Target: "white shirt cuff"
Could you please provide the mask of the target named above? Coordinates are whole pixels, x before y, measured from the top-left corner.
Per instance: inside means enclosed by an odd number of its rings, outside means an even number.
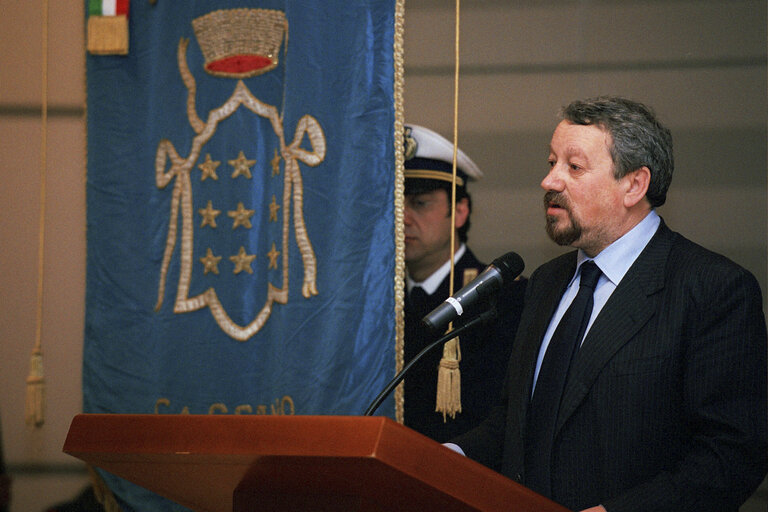
[[[457,445],[453,443],[443,443],[443,447],[444,446],[460,454],[461,455],[465,456],[465,454],[461,448]]]

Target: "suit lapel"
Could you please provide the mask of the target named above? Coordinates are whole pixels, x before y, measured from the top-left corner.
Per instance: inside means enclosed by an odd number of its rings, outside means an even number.
[[[664,286],[664,278],[663,270],[669,253],[674,235],[662,222],[657,232],[624,277],[603,308],[590,329],[581,348],[574,359],[565,389],[556,426],[556,433],[584,399],[595,380],[614,354],[634,336],[643,325],[654,315],[656,295]]]

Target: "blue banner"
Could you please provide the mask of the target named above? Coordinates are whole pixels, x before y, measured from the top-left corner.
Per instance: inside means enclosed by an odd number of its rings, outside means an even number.
[[[84,411],[94,413],[359,415],[396,372],[395,119],[395,0],[301,2],[288,0],[252,2],[131,2],[128,23],[128,55],[87,55],[87,285],[83,383]],[[123,506],[143,510],[173,510],[177,507],[115,478],[104,475]],[[391,398],[380,409],[381,414],[396,415]]]

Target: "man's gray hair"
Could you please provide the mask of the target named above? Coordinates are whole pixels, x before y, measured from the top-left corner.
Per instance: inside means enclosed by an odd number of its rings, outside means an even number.
[[[614,165],[614,171],[616,179],[644,166],[650,170],[651,176],[649,187],[646,195],[652,207],[663,206],[672,179],[674,164],[672,137],[671,132],[657,120],[652,109],[640,103],[620,97],[602,96],[595,98],[575,101],[561,109],[560,116],[566,121],[581,125],[595,125],[605,130],[612,136],[613,145],[609,148]]]

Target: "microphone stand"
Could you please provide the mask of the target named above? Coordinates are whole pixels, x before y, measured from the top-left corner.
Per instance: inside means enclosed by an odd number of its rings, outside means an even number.
[[[423,349],[410,361],[405,366],[387,385],[379,394],[369,406],[363,415],[367,416],[371,416],[389,394],[403,379],[407,371],[422,357],[427,353],[436,347],[456,337],[461,333],[471,328],[484,323],[496,317],[497,313],[496,308],[494,307],[477,316],[465,324],[447,333]]]

